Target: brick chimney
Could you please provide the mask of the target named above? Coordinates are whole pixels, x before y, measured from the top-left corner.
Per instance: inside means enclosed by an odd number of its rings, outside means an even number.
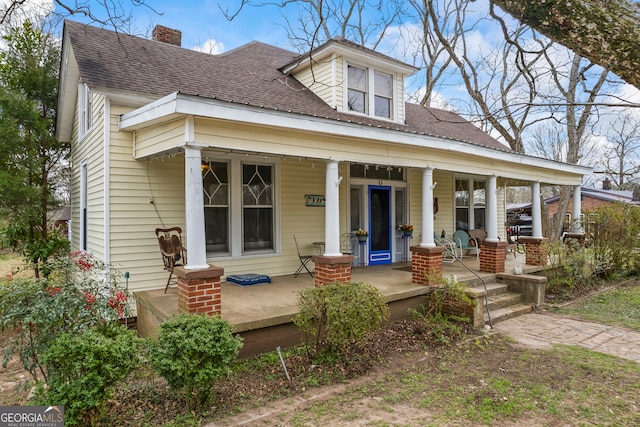
[[[605,190],[611,190],[612,188],[612,184],[610,179],[609,178],[605,178],[603,181],[602,185],[602,189]]]
[[[153,40],[181,47],[181,37],[182,35],[181,31],[159,25],[156,25],[152,32],[152,38]]]

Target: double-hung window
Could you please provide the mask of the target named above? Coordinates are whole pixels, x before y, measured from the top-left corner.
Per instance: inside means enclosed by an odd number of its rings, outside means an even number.
[[[466,231],[473,229],[485,229],[485,224],[486,202],[485,181],[481,181],[468,179],[456,179],[455,184],[456,220],[456,229],[462,229]]]
[[[374,74],[374,85],[375,95],[374,99],[375,111],[375,116],[387,118],[392,118],[393,84],[393,80],[391,76],[386,74],[380,73],[376,71]]]
[[[205,216],[205,230],[207,253],[216,256],[239,256],[251,254],[273,252],[275,248],[275,219],[274,184],[275,164],[246,162],[239,159],[231,159],[227,161],[203,161],[202,166],[203,192]]]
[[[243,249],[245,253],[250,251],[274,249],[274,225],[273,180],[273,169],[272,165],[242,164],[243,178],[242,189],[243,227]]]
[[[225,253],[229,253],[229,225],[230,216],[229,193],[229,164],[225,162],[204,162],[202,166],[203,182],[204,207],[205,211],[205,231],[207,252]]]
[[[367,70],[359,67],[348,65],[348,107],[349,111],[353,111],[365,114],[368,114],[368,94],[367,90],[368,86],[367,80]]]
[[[347,110],[355,112],[385,118],[393,119],[393,106],[394,102],[393,89],[394,84],[392,75],[383,73],[369,68],[360,67],[352,65],[348,65],[347,70]]]

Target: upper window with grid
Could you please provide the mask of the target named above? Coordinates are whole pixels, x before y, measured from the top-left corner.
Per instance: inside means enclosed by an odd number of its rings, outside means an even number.
[[[394,101],[393,90],[393,78],[391,75],[379,72],[372,69],[349,65],[347,69],[347,105],[348,111],[351,111],[383,118],[393,118],[393,105]]]

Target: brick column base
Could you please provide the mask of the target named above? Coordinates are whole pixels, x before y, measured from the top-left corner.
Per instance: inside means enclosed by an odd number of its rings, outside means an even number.
[[[213,266],[209,266],[209,268],[194,270],[188,270],[181,267],[176,267],[173,272],[178,278],[178,309],[179,313],[195,313],[213,315],[221,315],[221,286],[220,288],[221,277],[224,273],[224,268]]]
[[[317,287],[334,282],[340,282],[347,283],[351,281],[351,269],[354,259],[354,255],[329,256],[315,255],[311,258],[315,265],[314,280],[315,286]]]
[[[444,247],[438,246],[431,247],[413,246],[410,248],[412,256],[412,283],[428,286],[433,284],[429,280],[430,277],[439,277],[442,273],[442,262]]]
[[[505,271],[506,249],[508,243],[503,241],[493,242],[488,242],[486,241],[482,243],[480,250],[480,271],[488,273],[501,273]]]
[[[532,265],[543,266],[547,265],[548,253],[547,242],[550,240],[547,238],[519,237],[519,243],[525,243],[526,261],[526,265]]]

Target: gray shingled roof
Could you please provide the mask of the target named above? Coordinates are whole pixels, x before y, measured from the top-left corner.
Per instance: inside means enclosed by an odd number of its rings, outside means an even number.
[[[395,123],[336,111],[291,76],[285,75],[277,69],[297,58],[299,54],[259,42],[252,42],[220,55],[211,55],[160,42],[127,35],[71,21],[65,21],[65,32],[68,36],[77,62],[82,81],[92,88],[101,88],[152,95],[161,97],[175,92],[300,114],[369,125],[405,132],[422,134],[471,143],[505,151],[511,150],[455,113],[406,103],[406,124]]]

